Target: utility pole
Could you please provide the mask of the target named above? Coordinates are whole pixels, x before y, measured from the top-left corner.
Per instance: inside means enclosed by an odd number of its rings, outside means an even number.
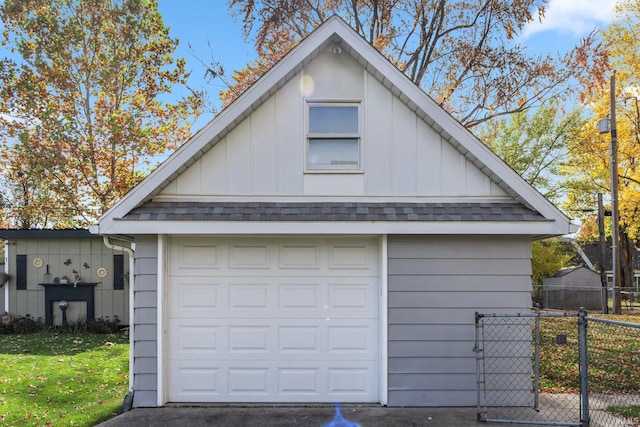
[[[613,281],[612,286],[612,299],[613,311],[616,315],[621,313],[620,289],[620,276],[619,235],[618,180],[618,143],[617,139],[615,82],[616,70],[614,70],[610,80],[610,117],[607,119],[603,119],[598,122],[599,133],[610,133],[611,142],[610,149],[611,210],[612,224],[612,276]]]
[[[602,312],[604,314],[608,314],[608,284],[606,272],[604,265],[605,253],[604,215],[605,216],[603,201],[603,197],[602,193],[597,193],[598,205],[598,219],[599,241],[599,265],[601,282]]]
[[[610,80],[610,112],[611,160],[610,168],[611,170],[611,195],[612,225],[612,264],[613,286],[612,299],[613,311],[616,315],[621,313],[620,288],[620,268],[619,245],[619,219],[618,196],[618,143],[617,138],[615,94],[615,82],[616,70],[614,70]]]

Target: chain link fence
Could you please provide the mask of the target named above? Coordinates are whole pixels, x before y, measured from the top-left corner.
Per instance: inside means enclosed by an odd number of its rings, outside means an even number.
[[[476,346],[478,419],[489,422],[506,422],[535,425],[578,426],[586,427],[640,426],[640,422],[635,417],[640,411],[640,325],[607,319],[588,317],[584,311],[577,313],[535,313],[476,315]]]
[[[587,354],[590,426],[640,426],[640,325],[602,318],[588,317],[587,338]]]
[[[478,415],[480,420],[492,422],[511,422],[518,421],[538,425],[581,426],[579,389],[574,388],[580,384],[579,372],[570,372],[563,374],[572,377],[572,387],[565,387],[561,393],[554,394],[545,392],[548,388],[547,377],[555,374],[546,372],[546,367],[553,363],[548,359],[555,357],[571,360],[571,364],[578,365],[579,356],[578,347],[578,333],[576,325],[576,315],[552,314],[533,313],[514,315],[476,315],[476,353],[478,390]],[[552,340],[559,351],[541,351],[540,343]],[[574,326],[572,331],[566,327],[572,322]],[[561,334],[555,335],[556,330],[562,330]]]

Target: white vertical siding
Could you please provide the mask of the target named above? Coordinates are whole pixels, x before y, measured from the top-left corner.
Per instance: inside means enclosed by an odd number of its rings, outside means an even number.
[[[226,153],[227,141],[225,137],[220,142],[211,148],[197,163],[204,163],[206,166],[202,175],[203,184],[202,189],[204,194],[225,194],[228,192],[227,183],[227,157]],[[166,191],[170,192],[174,189],[167,187]],[[182,176],[175,181],[180,181]],[[177,194],[185,194],[178,191]]]
[[[345,54],[335,55],[329,51],[322,53],[306,66],[303,72],[304,78],[303,83],[305,85],[301,93],[304,97],[316,99],[328,99],[363,98],[365,94],[363,81],[364,71],[363,67],[349,56]]]
[[[73,280],[73,270],[77,271],[83,282],[98,283],[94,288],[94,317],[112,319],[117,315],[121,325],[127,325],[129,321],[127,283],[124,290],[113,290],[113,255],[122,253],[106,248],[100,238],[35,238],[31,239],[18,239],[10,246],[9,265],[12,277],[6,286],[9,286],[9,308],[11,314],[23,316],[27,314],[36,319],[41,318],[44,322],[45,314],[45,288],[39,285],[44,279],[48,266],[52,278],[66,276]],[[27,254],[27,290],[17,290],[15,282],[16,254]],[[97,270],[101,267],[106,268],[108,275],[103,278],[97,277]],[[44,265],[37,269],[33,264],[34,258],[41,258]],[[72,262],[68,265],[64,265],[67,260]],[[90,268],[85,268],[85,262]]]
[[[416,182],[416,193],[437,196],[442,195],[443,189],[443,177],[442,172],[443,168],[442,159],[442,138],[430,127],[423,120],[418,120],[417,125],[416,157],[417,159]]]
[[[367,95],[363,105],[364,111],[364,139],[363,144],[365,175],[365,190],[366,194],[390,195],[389,181],[390,167],[389,160],[393,147],[389,142],[392,136],[392,128],[388,123],[393,97],[391,92],[370,75],[367,75]],[[368,171],[375,171],[374,174]]]
[[[504,192],[455,148],[445,141],[398,97],[393,94],[349,56],[344,54],[323,53],[310,62],[304,69],[285,84],[176,179],[176,184],[164,188],[163,195],[254,195],[265,196],[288,195],[417,196],[443,196],[478,197],[505,196]],[[363,116],[362,138],[364,173],[359,175],[332,173],[318,174],[304,173],[306,143],[304,117],[305,99],[327,100],[336,99],[362,100]]]
[[[390,173],[389,177],[391,194],[396,195],[415,195],[416,159],[417,136],[416,127],[417,116],[412,112],[408,108],[399,98],[394,97],[392,104],[392,112],[391,116],[392,120],[392,140],[386,142],[390,149],[389,154],[389,167]]]
[[[252,126],[252,120],[249,118],[239,124],[235,130],[227,136],[226,143],[227,165],[232,167],[227,167],[228,191],[232,194],[250,194],[254,192],[254,182],[253,177],[255,172],[254,167],[254,159],[251,142]],[[259,128],[254,130],[259,133]]]
[[[181,175],[177,181],[177,192],[180,194],[201,194],[202,190],[202,171],[203,167],[201,161],[198,161],[193,164]]]
[[[259,130],[251,132],[252,147],[254,158],[254,189],[257,194],[278,194],[278,162],[279,148],[276,142],[276,133],[275,129],[272,125],[277,117],[275,105],[272,99],[261,105],[253,114],[251,118],[252,128]]]
[[[389,404],[393,406],[473,406],[476,402],[475,387],[474,312],[526,312],[531,306],[531,292],[530,241],[527,237],[473,236],[388,236],[389,376]]]
[[[286,195],[293,194],[303,194],[304,146],[304,110],[300,92],[300,81],[299,77],[291,80],[275,94],[276,118],[272,123],[275,128],[275,134],[278,154],[276,167],[278,172],[278,194]],[[260,128],[257,132],[264,132]]]
[[[466,159],[450,144],[444,143],[441,150],[442,180],[444,186],[443,191],[443,195],[450,196],[465,196],[465,187],[467,172],[465,167],[466,165]]]

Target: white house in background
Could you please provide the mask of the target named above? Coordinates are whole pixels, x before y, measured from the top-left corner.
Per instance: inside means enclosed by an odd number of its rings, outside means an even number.
[[[574,230],[568,219],[337,16],[325,22],[105,214],[91,231],[105,236],[133,238],[135,271],[133,304],[132,387],[135,407],[194,402],[375,402],[391,405],[450,406],[475,404],[474,312],[527,312],[531,305],[531,239],[569,233]]]

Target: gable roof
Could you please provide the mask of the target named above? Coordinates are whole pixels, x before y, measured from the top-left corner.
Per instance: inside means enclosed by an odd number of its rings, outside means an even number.
[[[133,218],[127,215],[134,209],[148,202],[233,129],[328,46],[339,43],[342,51],[350,55],[372,75],[438,133],[447,142],[453,146],[511,197],[525,207],[537,212],[549,222],[554,223],[530,234],[558,235],[575,231],[568,218],[498,157],[484,144],[427,95],[424,91],[409,79],[388,60],[339,17],[333,16],[301,42],[236,100],[200,130],[100,218],[98,227],[91,227],[92,232],[103,234],[123,233],[123,227],[117,225]]]
[[[564,267],[558,270],[553,276],[554,277],[562,277],[573,273],[577,271],[580,271],[584,270],[588,272],[597,275],[599,274],[583,265],[577,265],[579,266]]]

